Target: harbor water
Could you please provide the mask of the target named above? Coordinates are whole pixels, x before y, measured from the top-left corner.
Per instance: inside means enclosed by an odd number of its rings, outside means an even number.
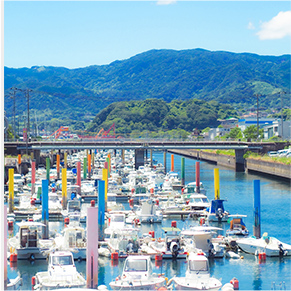
[[[291,245],[291,214],[290,183],[279,179],[245,173],[237,173],[227,168],[219,167],[220,193],[220,198],[227,200],[224,205],[225,209],[231,214],[243,214],[247,215],[244,221],[249,231],[253,235],[254,211],[254,191],[253,180],[260,180],[261,206],[261,235],[266,232],[283,242]],[[209,260],[211,276],[221,280],[222,284],[229,283],[234,277],[239,280],[239,290],[267,290],[276,289],[291,290],[291,256],[283,257],[267,257],[265,262],[260,262],[257,256],[251,255],[241,252],[242,259],[234,259],[226,258]],[[31,262],[18,260],[17,266],[11,268],[8,261],[8,277],[13,278],[19,273],[23,281],[22,290],[32,290],[31,279],[38,271],[47,271],[47,261],[43,260]],[[106,285],[110,290],[109,283],[122,273],[124,259],[119,259],[115,266],[109,258],[99,257],[99,264],[98,285]],[[154,272],[163,274],[169,279],[175,276],[184,276],[187,265],[186,260],[180,260],[173,261],[164,259],[161,266],[156,266],[153,259]],[[186,224],[198,224],[198,220],[175,218],[163,219],[162,224],[145,224],[141,226],[142,234],[154,230],[156,237],[164,237],[161,227],[170,226],[172,220],[176,220],[178,228],[183,229]],[[208,200],[214,199],[214,169],[216,165],[200,161],[200,179],[207,191]],[[196,160],[185,158],[185,183],[195,181],[195,166]],[[174,171],[178,172],[181,178],[181,156],[174,155]],[[77,270],[86,276],[86,261],[75,261]],[[58,231],[62,229],[64,222],[50,222],[49,228]],[[153,152],[153,159],[160,163],[164,160],[163,152]],[[210,224],[224,229],[220,234],[224,235],[229,223]],[[167,170],[170,171],[171,155],[167,153]],[[129,209],[128,202],[124,208]]]

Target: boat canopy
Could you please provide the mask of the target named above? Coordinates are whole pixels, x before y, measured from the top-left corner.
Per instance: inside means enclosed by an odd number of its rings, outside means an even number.
[[[227,201],[225,200],[220,199],[216,199],[211,201],[210,213],[211,213],[215,214],[218,209],[221,209],[223,213],[225,210],[224,211],[223,201]]]

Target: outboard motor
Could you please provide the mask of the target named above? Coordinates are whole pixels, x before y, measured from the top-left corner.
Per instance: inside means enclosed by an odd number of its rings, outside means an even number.
[[[221,221],[222,217],[223,217],[223,213],[221,208],[218,208],[216,212],[216,216],[217,216],[219,221]]]
[[[176,258],[178,254],[179,248],[179,243],[174,241],[172,241],[170,245],[170,250],[171,252],[173,257]]]
[[[285,255],[286,255],[286,250],[284,249],[282,244],[280,244],[282,243],[278,244],[279,252],[279,256],[281,257]]]

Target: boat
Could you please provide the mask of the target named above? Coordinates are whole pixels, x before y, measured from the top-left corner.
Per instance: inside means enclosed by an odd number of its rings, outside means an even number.
[[[48,239],[43,239],[43,231],[46,226],[42,223],[33,221],[24,221],[17,223],[19,229],[18,233],[13,237],[8,239],[7,243],[10,253],[16,252],[18,260],[28,259],[31,260],[42,259],[46,259],[46,255],[47,251],[53,247],[54,241],[52,238]]]
[[[132,227],[123,227],[125,228],[121,228],[112,230],[107,246],[111,253],[118,253],[118,257],[121,258],[126,258],[129,254],[134,253],[138,254],[139,248],[139,236],[138,238],[139,229]]]
[[[110,238],[111,234],[114,231],[112,230],[120,229],[124,228],[126,225],[126,217],[125,213],[113,213],[108,213],[107,226],[104,231],[105,236],[105,240]]]
[[[71,214],[69,217],[70,221],[68,225],[64,228],[61,234],[57,234],[54,240],[54,244],[53,248],[60,251],[72,251],[74,260],[86,260],[86,250],[87,246],[85,229],[81,226],[78,214],[77,215]]]
[[[218,290],[222,287],[221,281],[217,279],[210,276],[209,266],[208,259],[201,253],[198,254],[194,253],[190,253],[188,259],[188,264],[186,272],[184,277],[176,277],[172,278],[176,290],[209,290],[213,291]]]
[[[138,218],[141,223],[161,223],[163,218],[163,216],[162,212],[156,204],[156,201],[151,199],[149,199],[141,201],[141,206],[136,212],[137,220]]]
[[[183,246],[181,242],[180,236],[179,234],[181,230],[174,225],[172,223],[172,227],[166,227],[162,228],[166,234],[165,239],[158,239],[154,241],[150,241],[148,244],[149,247],[153,249],[156,253],[158,253],[162,254],[163,259],[185,259],[187,256],[187,252]]]
[[[227,231],[226,229],[226,236],[239,237],[249,236],[249,232],[246,227],[246,226],[243,221],[243,217],[248,217],[245,215],[241,215],[237,214],[235,215],[229,215],[228,217],[233,219],[230,222],[230,227]]]
[[[35,278],[35,285],[33,286],[33,290],[45,290],[67,288],[84,288],[86,285],[86,280],[81,274],[77,272],[74,262],[72,253],[67,251],[57,251],[50,253],[49,259],[48,271],[40,272],[36,273]]]
[[[211,206],[206,195],[202,194],[192,194],[187,198],[186,203],[185,210],[189,210],[193,211],[198,210],[204,210]]]
[[[22,279],[18,273],[17,276],[15,278],[11,278],[7,277],[7,288],[4,290],[21,290],[21,286],[23,285]]]
[[[261,238],[257,238],[254,236],[243,238],[236,240],[236,242],[239,248],[245,252],[248,253],[252,254],[257,255],[260,253],[265,253],[267,257],[268,256],[273,257],[286,256],[290,256],[291,254],[291,245],[284,243],[280,241],[274,237],[271,237],[266,233],[265,232]]]
[[[183,195],[187,200],[188,197],[186,196],[190,195],[194,193],[198,193],[206,195],[206,189],[204,187],[202,182],[200,182],[200,184],[199,193],[196,185],[196,182],[191,182],[186,185],[185,186],[182,191]]]
[[[221,243],[213,242],[213,238],[217,235],[217,231],[222,231],[222,228],[215,227],[207,225],[201,225],[199,226],[190,226],[185,229],[181,231],[180,236],[183,242],[185,249],[188,253],[193,252],[203,252],[207,257],[220,258],[224,257],[225,253],[225,247]]]
[[[151,261],[149,256],[139,255],[141,256],[128,256],[125,261],[123,270],[122,275],[117,277],[114,281],[109,283],[110,287],[114,290],[156,290],[161,287],[165,285],[165,277],[159,275],[155,273],[153,273],[153,269]]]
[[[225,211],[223,203],[223,202],[227,200],[219,199],[212,199],[211,202],[209,211],[206,211],[207,215],[207,220],[210,222],[226,222],[228,221],[229,213],[228,211]]]

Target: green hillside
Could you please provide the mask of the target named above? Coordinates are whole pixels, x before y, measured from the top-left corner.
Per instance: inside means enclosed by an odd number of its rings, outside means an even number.
[[[47,123],[53,128],[59,125],[67,125],[77,129],[85,129],[98,112],[114,102],[137,100],[145,100],[149,98],[155,98],[170,102],[174,100],[186,101],[194,98],[207,101],[215,101],[225,104],[231,104],[238,108],[248,108],[256,106],[256,99],[253,94],[260,94],[260,106],[270,108],[280,108],[280,97],[278,92],[283,91],[288,92],[284,96],[284,104],[289,104],[290,96],[290,55],[278,56],[261,56],[253,54],[240,54],[219,51],[215,52],[199,49],[177,51],[173,50],[153,50],[142,53],[126,60],[116,61],[108,65],[71,69],[56,67],[37,67],[16,69],[4,67],[4,74],[5,96],[9,95],[9,88],[14,86],[23,89],[29,88],[33,90],[30,95],[30,107],[36,111],[38,126],[42,129]],[[27,109],[26,99],[23,94],[17,92],[16,101],[16,115],[21,120]],[[6,113],[10,120],[13,113],[13,99],[6,96],[4,100]]]

